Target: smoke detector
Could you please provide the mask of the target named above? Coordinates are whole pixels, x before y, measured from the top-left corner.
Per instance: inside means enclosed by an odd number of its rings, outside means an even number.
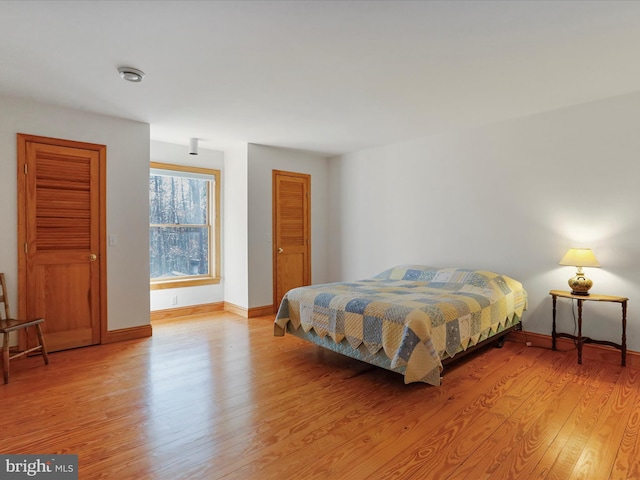
[[[138,83],[142,81],[146,73],[138,69],[130,67],[118,67],[118,71],[122,79],[132,82]]]

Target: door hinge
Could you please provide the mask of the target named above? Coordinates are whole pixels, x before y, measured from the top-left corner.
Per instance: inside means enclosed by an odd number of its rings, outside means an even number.
[[[25,162],[24,167],[24,174],[27,175],[28,173],[28,166]]]
[[[24,252],[27,253],[28,253],[28,244],[26,241],[24,244]]]

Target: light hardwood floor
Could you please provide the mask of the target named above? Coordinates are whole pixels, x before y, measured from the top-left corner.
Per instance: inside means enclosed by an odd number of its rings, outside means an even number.
[[[576,351],[558,352],[507,341],[503,349],[487,348],[447,369],[441,388],[419,384],[403,385],[402,376],[329,352],[291,336],[272,337],[272,316],[247,320],[227,312],[155,325],[152,338],[54,353],[48,367],[35,357],[13,362],[10,383],[0,387],[3,414],[0,418],[0,453],[78,453],[80,479],[441,479],[640,479],[640,371],[586,359],[583,366],[576,365]]]

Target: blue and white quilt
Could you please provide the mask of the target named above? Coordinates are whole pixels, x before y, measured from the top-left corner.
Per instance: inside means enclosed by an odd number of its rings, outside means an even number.
[[[414,265],[404,265],[389,269],[370,279],[302,287],[290,290],[283,299],[275,320],[274,335],[283,336],[289,323],[293,329],[303,328],[306,333],[313,329],[320,338],[328,336],[336,343],[346,340],[354,351],[363,344],[372,355],[382,350],[391,362],[391,368],[405,367],[405,383],[420,381],[435,385],[440,385],[441,359],[445,352],[451,357],[519,320],[527,306],[527,295],[521,283],[507,276],[485,271],[454,268],[442,268]]]

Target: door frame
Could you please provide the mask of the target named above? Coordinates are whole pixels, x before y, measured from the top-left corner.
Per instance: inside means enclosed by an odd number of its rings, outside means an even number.
[[[27,143],[31,142],[71,148],[76,148],[94,151],[98,153],[99,187],[98,197],[99,201],[99,245],[98,260],[100,269],[99,282],[99,289],[100,343],[105,343],[108,331],[107,312],[107,280],[106,205],[106,145],[95,144],[20,133],[17,133],[17,188],[18,233],[18,318],[25,318],[27,311],[27,255],[24,247],[27,237],[26,190],[26,159]],[[27,337],[23,335],[19,340],[22,349],[26,344]]]
[[[311,284],[312,274],[311,266],[312,266],[311,258],[312,254],[311,229],[311,175],[307,174],[273,169],[272,173],[272,254],[273,258],[272,262],[273,276],[273,313],[277,313],[279,306],[277,299],[277,265],[278,261],[277,228],[277,197],[276,193],[278,176],[287,176],[300,178],[305,180],[306,184],[308,198],[307,199],[307,206],[305,214],[306,218],[306,228],[308,233],[307,244],[306,246],[307,250],[306,267],[308,272],[308,283]]]

